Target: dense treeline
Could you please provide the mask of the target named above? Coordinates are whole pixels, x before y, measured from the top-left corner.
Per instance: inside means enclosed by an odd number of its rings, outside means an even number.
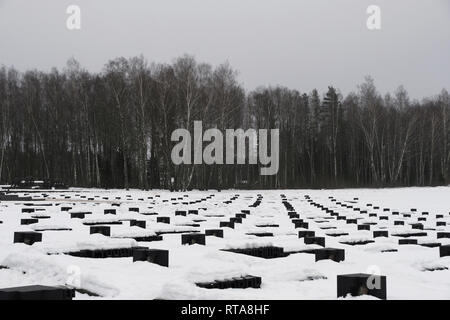
[[[17,177],[33,176],[37,178],[59,179],[73,186],[110,187],[169,188],[173,176],[176,189],[205,188],[275,188],[428,185],[448,184],[450,157],[450,101],[448,92],[444,89],[437,96],[421,101],[411,101],[403,87],[398,88],[393,95],[380,96],[371,78],[366,78],[356,91],[344,97],[333,87],[329,87],[322,97],[316,89],[307,94],[281,87],[260,88],[247,94],[237,79],[237,73],[227,63],[216,67],[195,61],[193,57],[185,56],[175,60],[172,64],[149,64],[141,57],[116,59],[108,62],[101,73],[89,73],[71,58],[63,71],[53,70],[47,73],[33,70],[21,73],[12,68],[2,67],[0,73],[0,183],[10,182]],[[280,168],[277,176],[259,176],[258,165],[191,165],[173,166],[170,156],[175,143],[170,140],[172,131],[178,128],[192,128],[194,120],[202,120],[204,129],[261,128],[280,130]]]

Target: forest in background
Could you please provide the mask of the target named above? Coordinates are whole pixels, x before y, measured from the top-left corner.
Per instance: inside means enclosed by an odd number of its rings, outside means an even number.
[[[433,97],[412,101],[402,86],[383,96],[376,89],[373,79],[369,77],[353,92],[343,97],[337,88],[330,86],[321,94],[317,90],[302,92],[279,86],[263,87],[247,92],[237,79],[238,73],[227,63],[217,66],[198,62],[194,57],[185,55],[168,64],[148,63],[143,57],[119,58],[109,61],[98,74],[87,71],[71,58],[63,70],[52,69],[49,73],[36,70],[22,72],[3,66],[0,71],[0,183],[11,183],[14,179],[32,176],[38,179],[56,179],[72,186],[112,188],[172,188],[180,190],[241,188],[246,189],[410,186],[445,185],[450,183],[450,95],[444,88]],[[172,165],[171,151],[176,142],[171,142],[171,133],[178,128],[192,129],[194,120],[202,120],[204,129],[280,129],[280,166],[277,176],[259,176],[259,165]]]

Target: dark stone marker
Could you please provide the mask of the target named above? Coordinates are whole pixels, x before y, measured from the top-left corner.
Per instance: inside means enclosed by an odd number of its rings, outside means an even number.
[[[208,236],[213,236],[222,238],[224,237],[223,232],[223,230],[221,229],[208,229],[210,230],[205,230],[205,235]]]
[[[21,219],[21,225],[28,225],[38,223],[39,220],[37,219],[31,218],[27,218],[29,219]]]
[[[358,230],[366,230],[370,231],[370,225],[366,224],[361,224],[363,225],[358,225]]]
[[[387,298],[386,276],[363,274],[349,274],[345,275],[337,275],[337,297],[344,297],[349,294],[353,296],[370,295],[378,298],[384,300]]]
[[[229,221],[234,224],[237,223],[242,223],[242,219],[240,218],[233,217],[235,218],[230,218]]]
[[[19,287],[6,288],[0,289],[0,300],[72,300],[73,297],[75,297],[75,290],[64,287],[55,287],[36,285]]]
[[[23,243],[28,245],[32,245],[36,242],[41,242],[42,240],[42,234],[37,232],[14,232],[14,243]]]
[[[167,250],[151,249],[143,248],[133,249],[133,262],[140,261],[146,261],[166,267],[169,267],[169,251]]]
[[[437,237],[438,239],[443,238],[450,238],[450,232],[437,232]]]
[[[192,215],[190,214],[194,215],[198,215],[198,210],[188,210],[188,214],[189,214]]]
[[[181,243],[182,245],[186,244],[191,245],[196,244],[205,245],[206,243],[206,241],[205,234],[201,234],[195,233],[197,234],[182,234],[181,237]]]
[[[175,216],[186,216],[187,214],[187,212],[186,211],[182,211],[179,210],[175,211]]]
[[[399,239],[399,245],[415,245],[419,242],[418,241],[417,239]]]
[[[396,220],[398,221],[394,221],[394,225],[404,225],[405,224],[404,221],[402,221]]]
[[[35,211],[35,209],[33,208],[22,208],[21,211],[23,213],[34,213]]]
[[[85,213],[83,212],[72,212],[74,213],[70,213],[72,219],[76,218],[79,219],[84,219],[85,217]]]
[[[301,238],[310,237],[314,237],[315,235],[315,231],[306,230],[304,231],[299,231],[298,233],[298,237]]]
[[[105,215],[108,214],[116,215],[116,209],[104,209],[104,213]],[[133,208],[130,208],[130,211],[132,211],[131,209]]]
[[[316,249],[315,252],[315,260],[316,262],[322,260],[332,260],[336,262],[344,261],[345,259],[345,250],[343,249],[328,248],[324,248],[322,249]]]
[[[380,230],[378,231],[374,231],[373,234],[373,238],[382,237],[388,237],[388,231]]]
[[[243,277],[237,277],[229,279],[217,281],[209,282],[196,283],[197,286],[206,289],[237,289],[256,288],[260,288],[262,280],[261,277],[257,277],[248,275]]]
[[[146,221],[140,220],[131,220],[130,223],[130,228],[131,226],[135,226],[145,229],[146,227]]]
[[[234,223],[233,223],[229,221],[221,221],[219,225],[221,227],[228,227],[234,229]]]
[[[442,245],[440,248],[440,257],[450,256],[450,245]]]
[[[319,245],[323,247],[325,247],[325,238],[323,237],[305,237],[304,239],[304,243],[307,244],[315,244]]]
[[[424,228],[423,224],[419,223],[415,223],[411,224],[412,229],[416,229],[423,230]]]
[[[102,234],[106,236],[110,236],[110,227],[108,226],[91,226],[90,229],[90,234],[98,234],[96,233]]]
[[[135,207],[132,207],[128,209],[130,210],[128,211],[133,212],[139,212],[139,208]]]
[[[157,217],[157,222],[160,223],[170,224],[170,217]]]

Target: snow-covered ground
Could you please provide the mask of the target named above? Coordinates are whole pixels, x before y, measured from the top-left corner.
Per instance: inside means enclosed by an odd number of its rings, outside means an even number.
[[[355,273],[380,273],[387,277],[387,299],[450,299],[450,257],[439,258],[439,249],[416,245],[399,245],[399,234],[415,231],[426,232],[427,236],[413,237],[420,243],[433,243],[450,244],[450,239],[437,239],[437,232],[449,231],[450,187],[430,188],[247,191],[235,190],[218,192],[212,191],[172,193],[167,191],[72,189],[62,192],[49,192],[45,201],[34,201],[32,206],[25,206],[23,201],[0,202],[0,288],[34,284],[49,285],[71,284],[91,294],[77,292],[75,299],[337,299],[337,275]],[[329,260],[316,261],[313,254],[297,253],[281,258],[265,259],[219,250],[272,244],[290,251],[321,248],[317,245],[305,245],[290,219],[282,202],[282,193],[315,234],[326,238],[326,247],[345,249],[345,260],[339,263]],[[132,257],[99,259],[74,257],[63,253],[86,249],[105,248],[128,248],[137,246],[169,250],[169,268],[146,262],[133,262]],[[129,237],[144,237],[170,231],[184,232],[196,230],[203,233],[205,229],[219,229],[220,221],[227,221],[243,210],[250,210],[251,214],[233,229],[224,227],[224,238],[206,236],[206,245],[181,245],[181,233],[163,233],[163,241],[137,242]],[[225,279],[242,275],[262,276],[261,289],[206,289],[198,287],[194,283]],[[371,231],[359,230],[356,224],[349,224],[310,204],[306,199],[307,194],[315,202],[323,205],[348,218],[357,218],[357,225],[372,221]],[[43,240],[30,246],[13,242],[14,231],[40,231]],[[90,227],[82,222],[108,223],[121,220],[122,225],[111,225],[111,237],[96,234],[90,235]],[[146,220],[146,228],[130,227],[129,219]],[[176,216],[174,211],[199,209],[198,215]],[[417,223],[419,218],[426,218],[423,231],[412,229],[411,223]],[[34,216],[40,218],[37,224],[21,225],[20,220]],[[92,212],[83,219],[71,219],[71,212]],[[340,242],[374,240],[370,244],[351,246]],[[388,230],[389,237],[372,238],[375,230]],[[245,233],[266,232],[273,233],[274,237],[256,237]],[[368,212],[364,213],[340,206],[337,202],[359,208]],[[262,195],[261,204],[256,208],[248,206],[255,202],[258,194]],[[117,215],[104,215],[104,209],[117,209]],[[170,218],[170,224],[155,222],[161,216]],[[34,213],[22,213],[22,208],[36,208]],[[41,193],[31,193],[34,198],[42,198]],[[279,227],[257,227],[274,223]],[[236,195],[240,195],[230,203],[224,203]],[[394,221],[404,221],[404,225],[394,225]],[[65,206],[73,208],[68,211],[60,211]],[[129,208],[139,208],[139,212],[129,211]],[[388,220],[381,220],[379,216],[388,216]],[[376,217],[369,217],[369,213],[377,213]],[[185,224],[200,224],[199,228]],[[446,224],[437,226],[437,220]]]

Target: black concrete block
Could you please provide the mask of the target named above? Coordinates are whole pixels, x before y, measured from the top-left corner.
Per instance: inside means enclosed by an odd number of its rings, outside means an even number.
[[[349,294],[353,296],[370,295],[386,301],[387,295],[386,278],[385,276],[364,274],[349,274],[345,275],[337,275],[337,297],[344,297]]]
[[[361,245],[365,245],[370,243],[374,243],[376,241],[372,240],[354,240],[350,241],[341,241],[340,243],[353,246]]]
[[[14,232],[14,238],[13,242],[16,243],[23,243],[29,245],[31,245],[37,242],[41,242],[42,240],[42,234],[37,232]]]
[[[402,221],[396,220],[398,221],[394,221],[394,225],[404,225],[405,224],[404,221]]]
[[[75,290],[64,287],[55,287],[36,285],[30,286],[16,287],[8,288],[4,288],[0,289],[0,300],[72,300],[73,297],[75,297]]]
[[[129,212],[139,212],[139,208],[137,207],[130,207],[129,210]]]
[[[415,223],[411,224],[412,229],[416,229],[423,230],[424,228],[423,224],[419,223]]]
[[[440,248],[440,257],[450,256],[450,245],[442,245]]]
[[[261,277],[249,276],[250,275],[242,277],[237,277],[229,279],[217,281],[196,283],[197,286],[206,289],[237,289],[256,288],[260,288],[262,281]]]
[[[72,212],[74,213],[70,213],[71,218],[73,219],[75,218],[80,219],[84,219],[85,217],[85,213],[83,212]]]
[[[298,232],[298,237],[301,238],[310,237],[314,237],[315,235],[315,231],[306,230],[302,231],[304,230]]]
[[[201,234],[197,233],[195,234],[182,234],[181,237],[181,243],[182,245],[186,244],[191,245],[196,244],[205,245],[206,243],[206,241],[205,234]]]
[[[99,259],[110,258],[118,258],[131,257],[133,256],[133,252],[135,248],[115,248],[117,249],[111,248],[113,249],[103,249],[87,250],[83,250],[71,252],[67,252],[66,254],[73,256],[87,258]]]
[[[438,239],[443,238],[450,238],[450,232],[437,232],[437,237]]]
[[[358,230],[366,230],[370,231],[370,228],[371,226],[367,224],[361,224],[363,225],[358,225]]]
[[[166,267],[169,267],[169,251],[167,250],[153,249],[139,248],[133,250],[133,262],[140,261],[146,261]]]
[[[389,235],[388,236],[388,231],[382,230],[376,230],[378,231],[373,231],[373,236],[374,238],[381,237],[388,237]]]
[[[242,223],[242,218],[238,218],[234,217],[235,218],[230,218],[229,221],[234,224],[238,223]]]
[[[105,215],[108,214],[116,215],[116,209],[104,209],[104,213]],[[130,211],[132,211],[131,209],[133,208],[130,208]]]
[[[306,221],[305,223],[302,219],[295,219],[291,220],[294,225],[295,228],[301,228],[308,229],[309,225]]]
[[[223,230],[221,229],[208,229],[210,230],[205,230],[205,235],[208,236],[213,236],[222,238],[224,237],[223,232]]]
[[[106,236],[110,236],[110,226],[91,226],[90,229],[90,234],[102,234]]]
[[[336,262],[344,261],[345,259],[345,250],[343,249],[329,248],[324,248],[322,249],[316,249],[315,252],[315,260],[316,262],[322,260],[332,260]]]
[[[246,233],[246,235],[250,235],[260,237],[273,237],[273,233],[265,232],[255,232],[251,233]]]
[[[21,211],[23,213],[33,213],[35,212],[35,208],[22,208]]]
[[[348,224],[357,224],[357,219],[347,219],[346,222]]]
[[[435,242],[428,242],[419,244],[421,246],[427,247],[429,248],[433,248],[440,247],[441,245],[441,243]]]
[[[121,221],[113,221],[109,222],[83,222],[83,225],[91,226],[108,225],[121,225],[124,223]]]
[[[233,223],[229,221],[221,221],[219,225],[221,227],[228,227],[234,229],[234,223]]]
[[[282,247],[268,246],[264,247],[248,248],[246,248],[226,249],[222,251],[227,251],[237,253],[248,255],[261,258],[269,259],[285,257],[287,255]]]
[[[72,207],[61,207],[61,211],[68,211],[72,209]]]
[[[315,237],[307,237],[303,238],[305,244],[315,244],[319,245],[323,247],[325,247],[325,238],[323,237],[317,237],[313,236]]]
[[[437,221],[436,224],[436,226],[445,226],[448,224],[444,221]]]
[[[414,245],[418,244],[418,240],[416,239],[399,239],[399,245]]]
[[[188,210],[188,214],[193,215],[198,215],[198,210]]]
[[[28,225],[38,223],[39,221],[38,219],[30,218],[26,219],[21,219],[21,225]]]
[[[157,222],[160,223],[170,224],[170,217],[157,217]]]
[[[131,220],[130,223],[130,228],[131,226],[135,226],[145,229],[146,227],[146,221],[140,220]]]
[[[162,241],[163,239],[164,238],[160,235],[152,235],[150,236],[144,236],[130,237],[132,239],[133,239],[138,242],[145,242]]]
[[[175,216],[186,216],[187,214],[187,212],[186,211],[178,210],[176,211],[175,212]]]

